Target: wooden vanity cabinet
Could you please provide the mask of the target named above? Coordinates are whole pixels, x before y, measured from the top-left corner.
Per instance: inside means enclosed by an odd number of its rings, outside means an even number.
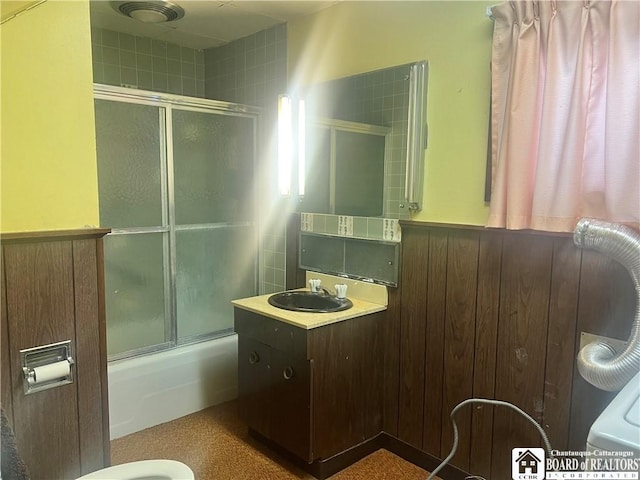
[[[235,329],[238,334],[238,358],[239,414],[252,430],[308,463],[327,459],[378,435],[382,429],[382,360],[378,327],[384,313],[371,314],[308,330],[236,307],[235,312]]]
[[[238,366],[239,414],[250,428],[307,462],[312,461],[310,432],[311,428],[311,380],[312,362],[306,358],[306,334],[303,330],[269,318],[236,308],[235,315],[235,328],[238,335]]]

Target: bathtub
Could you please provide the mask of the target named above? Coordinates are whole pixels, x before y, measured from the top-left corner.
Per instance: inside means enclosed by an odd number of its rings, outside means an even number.
[[[110,415],[110,437],[114,439],[190,414],[237,397],[237,335],[234,334],[217,339],[144,356],[112,362],[108,366],[109,409]]]

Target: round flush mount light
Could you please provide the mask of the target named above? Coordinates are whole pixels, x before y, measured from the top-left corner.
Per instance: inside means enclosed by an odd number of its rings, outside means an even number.
[[[112,8],[121,14],[145,23],[163,23],[178,20],[184,16],[184,10],[179,6],[168,1],[117,1],[111,3]]]

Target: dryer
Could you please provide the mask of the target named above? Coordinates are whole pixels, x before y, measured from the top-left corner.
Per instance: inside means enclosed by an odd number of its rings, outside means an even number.
[[[612,452],[631,451],[635,453],[635,458],[640,458],[640,373],[634,376],[611,402],[593,424],[589,432],[587,440],[587,451],[607,451]]]

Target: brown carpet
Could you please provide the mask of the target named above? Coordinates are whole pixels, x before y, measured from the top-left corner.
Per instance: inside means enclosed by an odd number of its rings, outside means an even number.
[[[113,465],[140,460],[160,458],[177,460],[189,465],[194,472],[197,480],[244,480],[299,479],[310,480],[314,478],[282,458],[250,437],[247,432],[247,427],[237,419],[236,402],[229,402],[111,441],[111,456]],[[428,472],[383,449],[380,449],[344,470],[332,476],[330,480],[426,480]]]

